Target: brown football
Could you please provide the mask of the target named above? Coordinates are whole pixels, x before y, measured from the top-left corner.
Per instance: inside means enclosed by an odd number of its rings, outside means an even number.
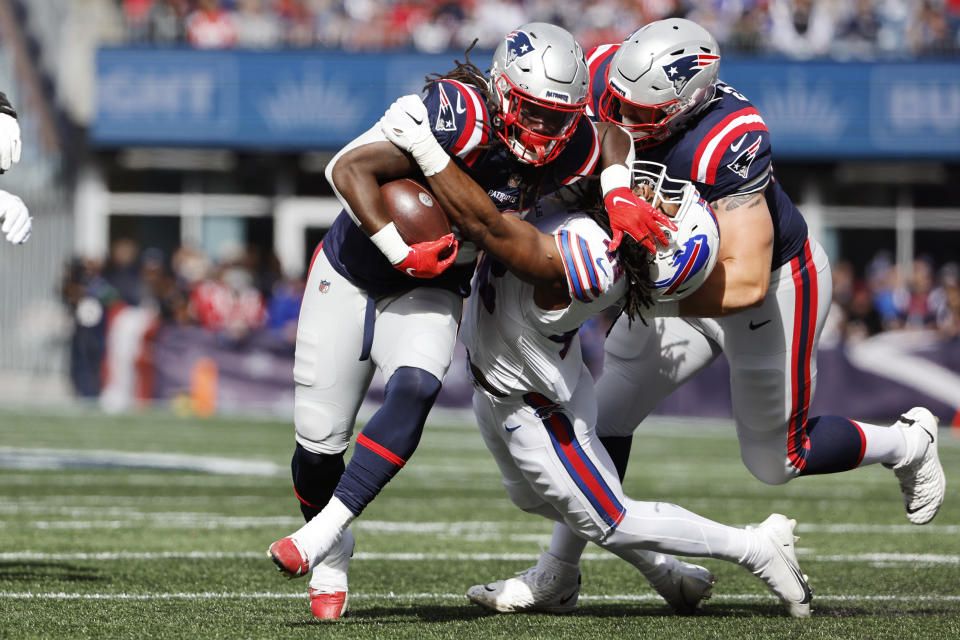
[[[379,187],[387,208],[388,212],[403,240],[409,244],[435,240],[451,232],[449,220],[432,194],[425,186],[410,178],[402,178],[385,183]]]

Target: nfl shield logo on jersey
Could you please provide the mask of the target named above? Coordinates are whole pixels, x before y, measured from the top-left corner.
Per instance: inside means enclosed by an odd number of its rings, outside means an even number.
[[[331,283],[326,280],[322,280],[319,284],[319,292],[323,294],[327,293],[329,291]]]
[[[671,63],[662,67],[667,78],[673,85],[677,96],[680,96],[684,88],[691,79],[704,68],[718,60],[720,56],[708,54],[695,54],[682,57],[675,60]]]

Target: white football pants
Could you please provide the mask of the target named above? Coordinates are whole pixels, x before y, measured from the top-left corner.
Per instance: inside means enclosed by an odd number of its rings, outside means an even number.
[[[509,498],[520,508],[566,524],[577,536],[594,542],[635,564],[639,561],[634,552],[639,549],[691,556],[707,556],[738,562],[748,553],[752,539],[743,531],[708,520],[671,503],[634,501],[624,495],[613,463],[596,436],[594,425],[597,407],[592,378],[585,365],[570,402],[558,405],[538,393],[518,394],[499,399],[480,389],[474,391],[473,406],[484,441],[498,463]]]
[[[646,325],[638,321],[629,326],[624,316],[617,321],[606,340],[603,373],[597,384],[599,411],[597,429],[600,436],[627,436],[671,392],[705,368],[723,352],[730,364],[730,383],[733,411],[743,462],[753,475],[767,484],[782,484],[797,475],[793,452],[788,450],[788,438],[796,442],[797,431],[805,427],[809,405],[815,389],[817,344],[832,301],[832,275],[826,254],[812,236],[801,254],[772,273],[767,295],[761,305],[723,318],[658,318]]]
[[[440,288],[420,287],[378,300],[368,315],[368,295],[335,271],[321,250],[316,255],[309,274],[298,323],[294,369],[296,441],[312,453],[337,454],[348,448],[356,417],[375,370],[379,369],[386,382],[399,367],[416,367],[427,371],[442,381],[452,360],[463,300],[455,293]]]

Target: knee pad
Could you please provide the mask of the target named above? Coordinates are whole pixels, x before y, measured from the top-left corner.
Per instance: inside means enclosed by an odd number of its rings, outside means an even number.
[[[751,458],[741,452],[741,458],[744,464],[753,476],[765,484],[772,485],[780,485],[786,483],[795,477],[799,471],[791,465],[785,454],[777,454]]]
[[[294,420],[296,432],[296,440],[315,452],[331,455],[342,454],[348,448],[352,431],[354,416],[346,414],[343,408],[324,401],[303,397],[298,393],[295,398],[294,411]]]
[[[441,383],[434,375],[423,369],[415,367],[399,367],[390,378],[385,387],[385,402],[419,403],[428,402],[432,404],[441,389]]]

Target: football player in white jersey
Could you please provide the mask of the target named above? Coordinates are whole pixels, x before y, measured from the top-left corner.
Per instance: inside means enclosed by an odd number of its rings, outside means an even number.
[[[425,140],[399,150],[377,124],[341,150],[327,166],[326,175],[344,208],[313,257],[299,320],[295,359],[295,449],[291,465],[294,489],[307,525],[270,545],[268,555],[287,578],[312,573],[309,586],[312,612],[319,619],[336,620],[348,607],[348,569],[354,541],[348,527],[414,453],[427,417],[452,359],[464,295],[468,295],[476,251],[458,244],[452,234],[439,240],[407,246],[389,216],[378,185],[396,178],[425,176],[434,190],[450,184],[454,169],[481,192],[479,198],[462,204],[517,213],[529,208],[536,200],[633,152],[628,135],[609,149],[584,114],[589,84],[583,51],[568,32],[553,25],[532,22],[506,35],[494,53],[489,80],[467,60],[446,76],[432,76],[423,96],[405,96],[396,103],[396,110],[419,109]],[[650,210],[626,192],[612,206],[611,218],[641,240],[659,229]],[[350,463],[343,464],[357,413],[375,369],[386,381],[384,402],[359,433]]]
[[[0,190],[0,231],[10,243],[17,245],[25,243],[29,239],[32,229],[32,219],[26,206],[20,198],[4,190]],[[21,153],[20,130],[16,113],[4,93],[0,92],[0,174],[11,168],[12,164],[19,162]]]
[[[672,391],[699,373],[723,352],[730,364],[733,413],[743,462],[754,476],[766,484],[783,484],[799,476],[840,472],[876,463],[892,468],[899,482],[908,519],[917,525],[931,521],[945,497],[945,479],[937,452],[937,418],[920,406],[905,412],[892,427],[871,424],[836,415],[808,416],[815,384],[817,346],[833,294],[828,257],[773,174],[769,133],[760,114],[740,92],[718,80],[719,46],[707,30],[688,20],[671,18],[645,25],[619,44],[601,45],[588,53],[594,95],[589,111],[602,121],[619,124],[633,135],[637,158],[662,162],[671,178],[691,180],[716,209],[721,235],[718,266],[700,289],[682,301],[665,294],[647,313],[649,324],[618,320],[605,341],[604,371],[597,383],[599,407],[597,430],[621,475],[625,474],[633,430]],[[574,564],[586,546],[581,537],[557,525],[549,549]],[[535,611],[538,602],[524,604]]]
[[[794,521],[775,513],[756,528],[739,529],[713,522],[673,504],[634,501],[624,496],[614,464],[595,435],[597,407],[592,378],[583,361],[577,332],[580,326],[609,306],[624,302],[630,317],[637,308],[631,303],[651,287],[643,251],[629,238],[613,250],[604,209],[596,207],[593,214],[559,212],[538,217],[536,210],[523,219],[500,215],[494,207],[466,208],[461,202],[476,196],[477,186],[464,181],[460,193],[435,192],[453,224],[485,251],[460,328],[475,386],[473,406],[484,441],[498,463],[509,498],[522,509],[567,525],[579,536],[596,543],[652,575],[650,551],[723,559],[740,564],[763,580],[797,618],[809,615],[812,593],[798,565],[794,549]],[[537,566],[517,578],[471,588],[467,597],[483,607],[499,611],[523,610],[522,602],[538,601],[540,610],[562,613],[574,609],[579,591],[579,567],[544,552]],[[385,132],[399,147],[408,149],[411,139],[423,140],[423,113],[397,112],[385,118]],[[712,212],[692,185],[687,185],[678,204],[677,219],[696,219],[697,225],[679,225],[678,231],[717,224]],[[677,592],[689,589],[695,604],[708,595],[713,576],[705,571],[674,582]],[[667,568],[650,581],[659,592],[658,579],[670,582],[672,570]],[[698,244],[697,251],[709,255],[719,239],[713,235],[713,246]],[[687,237],[672,238],[674,253],[687,244]],[[601,189],[607,196],[611,188],[601,177]],[[633,257],[622,265],[620,253]]]

